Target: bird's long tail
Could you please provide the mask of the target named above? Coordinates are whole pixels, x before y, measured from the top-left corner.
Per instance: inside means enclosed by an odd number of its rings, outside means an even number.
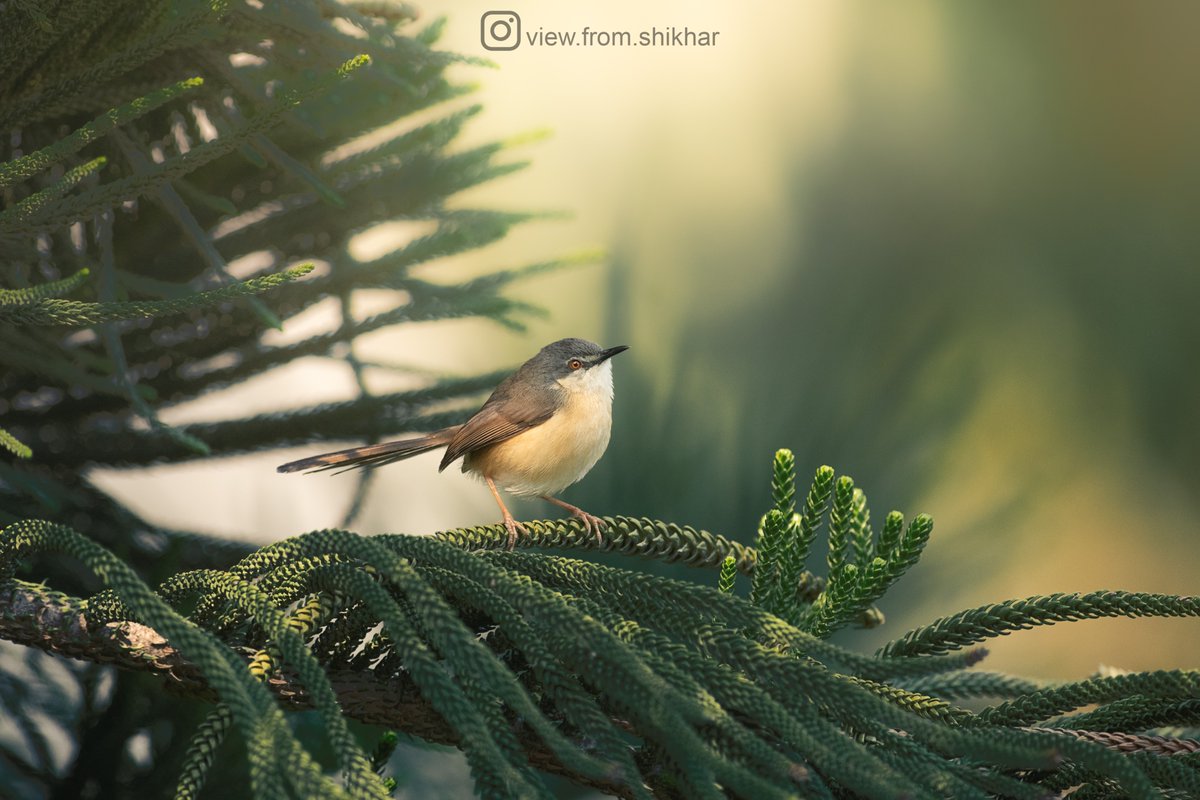
[[[363,446],[317,455],[280,465],[276,471],[283,473],[302,471],[316,472],[337,469],[351,470],[378,467],[446,446],[461,426],[452,426],[421,437]]]

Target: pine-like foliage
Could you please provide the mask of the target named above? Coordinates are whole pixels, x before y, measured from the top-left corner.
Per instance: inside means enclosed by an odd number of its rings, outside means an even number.
[[[132,468],[320,440],[369,440],[456,421],[465,402],[495,385],[495,375],[426,378],[421,389],[385,394],[370,391],[376,377],[405,369],[404,363],[366,363],[355,345],[357,336],[410,322],[476,317],[519,328],[530,307],[503,295],[511,281],[567,260],[515,266],[466,281],[441,281],[430,263],[493,243],[534,214],[473,208],[456,194],[521,167],[499,143],[463,146],[459,134],[478,112],[446,70],[462,58],[435,49],[441,23],[425,21],[406,3],[326,0],[65,0],[49,3],[0,1],[0,527],[31,517],[63,522],[116,552],[152,585],[178,570],[227,565],[250,550],[247,546],[149,525],[86,480],[92,467]],[[0,706],[34,748],[28,753],[0,728],[0,793],[28,794],[39,780],[65,797],[147,791],[178,771],[199,707],[146,695],[132,678],[96,668],[66,670],[7,649],[0,653]],[[359,392],[351,400],[184,426],[167,425],[163,411],[305,358],[330,358],[354,377]],[[353,238],[380,222],[407,222],[412,235],[369,261],[354,257]],[[284,340],[274,333],[321,303],[336,322]],[[41,566],[59,588],[83,592],[78,575],[51,558]],[[155,756],[148,765],[129,755],[127,744],[141,736]],[[45,738],[70,741],[66,751],[45,745]],[[383,312],[363,314],[365,294]],[[347,517],[361,504],[367,475]]]
[[[499,294],[512,279],[545,263],[452,285],[414,277],[413,266],[494,241],[527,216],[455,207],[454,193],[517,167],[498,162],[499,145],[455,150],[454,139],[475,108],[386,127],[462,93],[444,74],[453,57],[432,49],[438,26],[418,26],[409,7],[395,2],[112,2],[0,3],[0,446],[12,454],[0,470],[0,637],[32,647],[4,649],[0,669],[0,774],[6,794],[37,796],[154,796],[201,797],[248,786],[256,797],[385,797],[404,775],[384,776],[399,732],[462,749],[483,796],[547,796],[546,772],[623,797],[911,797],[1198,796],[1200,673],[1185,671],[1104,675],[1058,686],[972,669],[985,652],[974,644],[1027,627],[1096,616],[1197,615],[1194,598],[1114,592],[1029,598],[949,615],[866,656],[827,641],[840,627],[883,623],[876,603],[922,553],[933,521],[889,513],[877,530],[861,488],[823,467],[800,503],[792,454],[778,453],[756,549],[673,523],[612,517],[602,549],[712,570],[705,585],[548,553],[506,552],[500,525],[411,538],[325,529],[254,551],[147,525],[85,482],[90,465],[132,467],[324,439],[365,439],[446,424],[459,415],[434,409],[492,386],[495,376],[438,381],[419,391],[373,396],[351,344],[358,335],[403,322],[478,316],[515,326],[526,307]],[[309,356],[338,358],[357,376],[361,395],[348,402],[183,427],[166,426],[159,411]],[[384,220],[425,221],[429,232],[368,263],[354,258],[348,245],[356,233]],[[331,297],[341,310],[340,325],[290,344],[273,344],[263,333]],[[594,550],[596,540],[573,521],[529,523],[528,547]],[[396,291],[394,309],[366,318],[353,314],[355,291]],[[69,765],[47,731],[50,719],[74,742]],[[824,576],[810,570],[820,528],[827,529]],[[33,648],[82,660],[68,669]],[[287,710],[304,710],[317,729],[288,719]],[[148,740],[144,764],[128,754]]]
[[[417,26],[412,9],[400,3],[278,2],[61,2],[44,12],[34,2],[0,4],[0,301],[0,447],[38,466],[28,471],[0,465],[0,506],[7,521],[83,503],[94,516],[106,502],[73,478],[91,464],[127,467],[247,451],[316,439],[367,439],[447,421],[428,407],[487,389],[495,378],[445,380],[425,389],[249,418],[176,428],[160,422],[159,411],[305,357],[334,357],[352,368],[362,387],[364,371],[400,366],[363,364],[350,348],[355,337],[399,323],[476,316],[517,327],[528,307],[499,294],[516,276],[556,264],[536,264],[453,285],[412,276],[413,266],[493,242],[530,215],[449,206],[453,194],[521,166],[497,161],[501,145],[453,148],[453,140],[478,108],[468,107],[405,125],[397,121],[464,94],[444,73],[456,57],[431,49],[440,25]],[[353,235],[388,219],[413,221],[424,233],[370,261],[356,260],[349,247]],[[340,304],[341,325],[288,344],[273,344],[262,335],[323,300]],[[395,291],[395,308],[368,317],[353,312],[356,291]],[[96,518],[87,532],[109,542],[105,521]]]
[[[365,538],[343,530],[321,530],[268,546],[224,570],[183,571],[152,589],[112,553],[65,526],[39,521],[18,522],[0,533],[0,565],[6,572],[0,629],[7,638],[86,658],[114,658],[126,668],[164,673],[177,687],[219,703],[196,731],[178,780],[176,797],[198,797],[226,734],[237,730],[256,797],[383,797],[391,786],[377,774],[396,738],[386,736],[371,756],[349,731],[347,717],[454,744],[464,751],[481,795],[492,797],[550,796],[539,771],[556,772],[622,797],[698,797],[1041,798],[1071,789],[1084,796],[1152,798],[1198,796],[1200,741],[1185,734],[1200,716],[1200,670],[1107,675],[1055,686],[971,668],[986,654],[970,645],[1029,626],[1104,616],[1198,616],[1196,598],[1116,592],[1038,597],[965,611],[910,632],[869,656],[829,643],[827,633],[848,621],[881,623],[869,607],[917,559],[933,525],[923,514],[906,525],[895,511],[878,537],[869,531],[865,494],[824,466],[817,472],[804,507],[807,515],[829,497],[829,561],[840,566],[823,582],[802,571],[795,584],[781,584],[821,519],[793,519],[780,528],[768,520],[793,508],[794,458],[780,450],[773,480],[775,506],[764,518],[759,541],[774,536],[775,570],[766,579],[762,552],[701,531],[643,519],[612,517],[602,546],[578,521],[531,523],[526,547],[604,550],[681,562],[720,574],[717,588],[551,554],[505,551],[506,532],[499,524],[423,537],[393,535]],[[46,551],[75,557],[107,587],[87,599],[69,597],[11,576],[20,559]],[[341,777],[325,774],[286,724],[279,703],[317,709]],[[759,600],[739,598],[733,577],[749,573]],[[50,636],[32,620],[50,615],[60,623]],[[155,647],[112,646],[127,640],[154,641]]]

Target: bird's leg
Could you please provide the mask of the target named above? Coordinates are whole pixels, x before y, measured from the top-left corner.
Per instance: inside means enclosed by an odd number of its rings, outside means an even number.
[[[491,477],[485,475],[485,480],[502,512],[504,524],[508,532],[507,550],[513,550],[518,537],[518,533],[529,535],[528,530],[514,518],[505,505],[495,484]]]
[[[602,542],[601,533],[606,524],[601,518],[584,511],[578,507],[556,498],[548,495],[541,495],[541,499],[556,505],[568,511],[574,516],[580,518],[583,522],[587,530],[595,533],[598,542]]]

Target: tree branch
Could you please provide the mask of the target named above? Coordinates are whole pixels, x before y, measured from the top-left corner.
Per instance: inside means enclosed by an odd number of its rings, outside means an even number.
[[[169,691],[215,703],[220,699],[195,665],[153,629],[133,621],[111,622],[98,626],[88,623],[85,601],[20,579],[0,584],[0,637],[15,643],[37,647],[49,653],[155,675]],[[415,684],[408,677],[381,677],[368,670],[353,670],[326,665],[326,672],[346,716],[361,722],[397,730],[438,744],[458,745],[458,735],[421,695]],[[577,775],[560,764],[541,740],[523,724],[512,723],[532,766],[621,797],[631,797],[627,786]],[[305,710],[313,707],[307,689],[285,671],[269,678],[266,683],[286,710]],[[253,654],[247,650],[245,656],[248,663]]]

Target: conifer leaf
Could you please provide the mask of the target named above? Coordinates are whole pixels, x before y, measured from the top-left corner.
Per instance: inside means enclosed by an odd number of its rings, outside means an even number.
[[[13,305],[23,305],[35,302],[42,299],[56,297],[69,293],[86,281],[90,273],[89,268],[84,268],[69,277],[21,289],[0,289],[0,306]]]
[[[152,111],[173,100],[185,92],[203,85],[203,78],[193,77],[148,94],[129,103],[113,109],[77,129],[69,135],[48,146],[11,161],[0,164],[0,188],[30,177],[76,152],[102,136]]]
[[[32,452],[31,448],[20,441],[4,428],[0,428],[0,446],[19,458],[28,459],[32,457]]]
[[[25,198],[12,207],[0,212],[0,233],[24,233],[33,232],[26,225],[27,221],[36,217],[45,209],[54,205],[57,201],[89,175],[99,172],[107,164],[107,158],[102,156],[69,169],[56,183]]]
[[[727,556],[722,563],[719,577],[718,588],[722,593],[731,594],[734,590],[737,572],[737,564],[736,559],[732,556]]]
[[[184,312],[234,298],[260,293],[300,278],[312,271],[314,265],[308,264],[177,299],[148,301],[131,301],[100,303],[55,299],[44,299],[23,306],[0,308],[0,321],[29,325],[88,326],[106,322],[140,319]]]
[[[41,214],[30,212],[21,215],[22,229],[31,232],[50,230],[102,212],[125,199],[145,194],[157,186],[188,174],[249,141],[255,134],[276,124],[282,115],[311,96],[330,89],[336,82],[347,78],[370,61],[369,56],[361,55],[348,60],[335,70],[324,75],[302,88],[284,91],[270,106],[248,118],[245,124],[228,135],[201,144],[185,153],[155,164],[143,173],[131,175],[99,186],[56,205]],[[0,214],[0,225],[5,222]]]
[[[1054,594],[1007,601],[961,612],[916,629],[885,645],[879,651],[879,656],[890,656],[944,653],[963,646],[1031,627],[1087,619],[1122,616],[1129,617],[1155,616],[1179,617],[1200,615],[1200,599],[1148,593],[1108,591],[1090,593]]]

